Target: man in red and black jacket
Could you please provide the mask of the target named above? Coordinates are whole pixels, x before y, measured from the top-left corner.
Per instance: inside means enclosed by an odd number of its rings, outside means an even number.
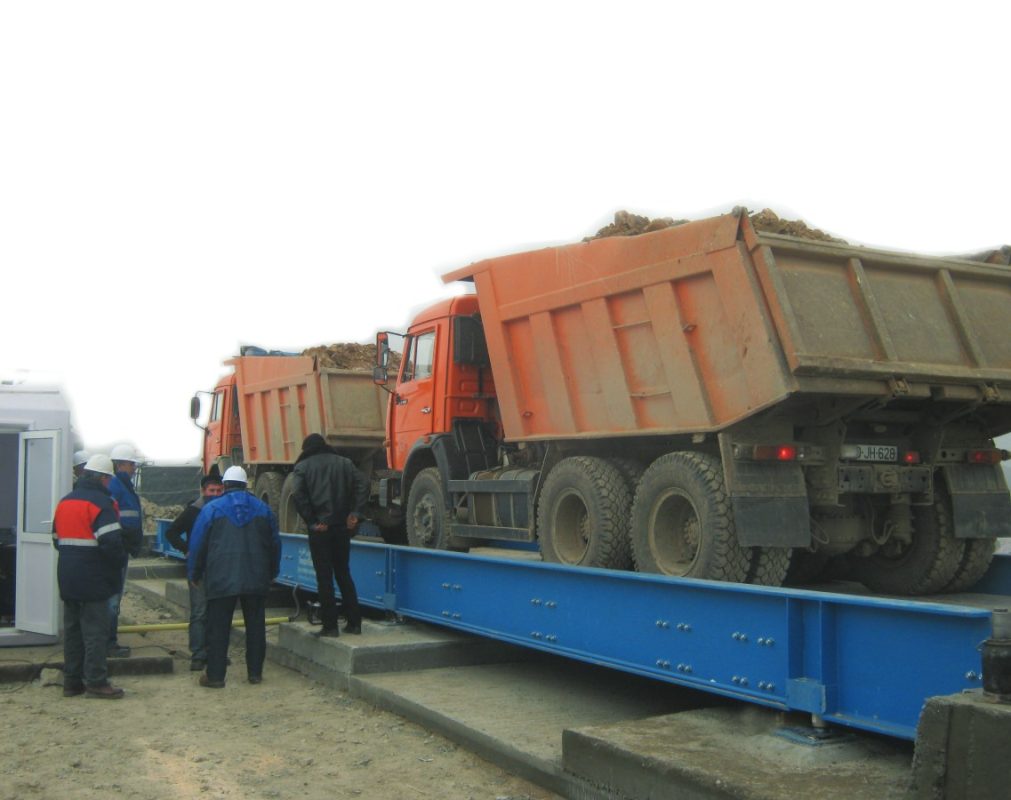
[[[117,699],[123,696],[123,690],[109,684],[106,649],[109,631],[109,598],[118,593],[127,558],[117,507],[108,490],[108,485],[114,474],[113,464],[108,456],[99,454],[91,457],[73,491],[62,499],[56,509],[54,523],[54,544],[59,552],[57,574],[60,593],[64,606],[64,697],[71,697],[83,694],[94,698]]]

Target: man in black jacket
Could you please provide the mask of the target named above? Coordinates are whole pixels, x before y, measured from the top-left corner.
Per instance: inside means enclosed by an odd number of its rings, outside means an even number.
[[[113,463],[108,456],[97,454],[90,457],[80,478],[71,493],[61,499],[54,516],[54,545],[59,552],[57,572],[60,595],[64,605],[64,697],[83,695],[101,699],[117,699],[123,696],[123,690],[111,685],[108,680],[106,645],[110,628],[109,599],[120,591],[121,576],[127,561],[118,512],[108,488],[114,473]]]
[[[190,536],[198,516],[204,505],[222,494],[224,490],[222,479],[214,467],[210,473],[201,479],[201,496],[186,507],[167,529],[165,536],[169,543],[184,554],[188,554]],[[202,585],[189,582],[189,647],[191,654],[190,671],[200,671],[205,669],[207,661],[206,640],[206,619],[207,607],[206,594]]]
[[[333,584],[336,579],[347,621],[345,633],[361,634],[361,614],[355,585],[350,572],[350,539],[362,515],[362,511],[368,497],[368,486],[365,478],[349,459],[339,455],[330,448],[320,434],[310,434],[303,442],[302,451],[293,470],[293,497],[297,511],[308,527],[308,538],[321,606],[323,627],[319,636],[339,637],[338,614]]]

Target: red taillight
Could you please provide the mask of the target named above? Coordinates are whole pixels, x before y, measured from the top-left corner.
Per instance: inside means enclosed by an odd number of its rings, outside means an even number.
[[[757,445],[753,448],[752,457],[757,460],[795,461],[797,458],[797,447],[793,445]]]
[[[972,464],[989,465],[994,465],[999,464],[1002,460],[1004,455],[1004,451],[995,449],[986,449],[982,450],[970,450],[967,454],[967,461]]]
[[[911,465],[919,464],[921,461],[920,453],[916,451],[905,451],[902,456],[902,462]]]

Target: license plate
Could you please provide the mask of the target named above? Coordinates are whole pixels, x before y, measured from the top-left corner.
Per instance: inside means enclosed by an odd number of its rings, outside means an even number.
[[[895,462],[898,458],[898,453],[897,446],[861,444],[857,444],[846,447],[851,453],[850,458],[853,460],[862,461]]]

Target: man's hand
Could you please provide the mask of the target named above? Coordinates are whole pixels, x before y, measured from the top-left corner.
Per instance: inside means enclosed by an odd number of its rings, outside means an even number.
[[[354,530],[357,526],[359,522],[359,516],[355,513],[351,512],[348,516],[346,521],[346,525],[348,530]]]
[[[328,526],[324,523],[316,523],[311,526],[311,530],[318,533],[325,532]]]

